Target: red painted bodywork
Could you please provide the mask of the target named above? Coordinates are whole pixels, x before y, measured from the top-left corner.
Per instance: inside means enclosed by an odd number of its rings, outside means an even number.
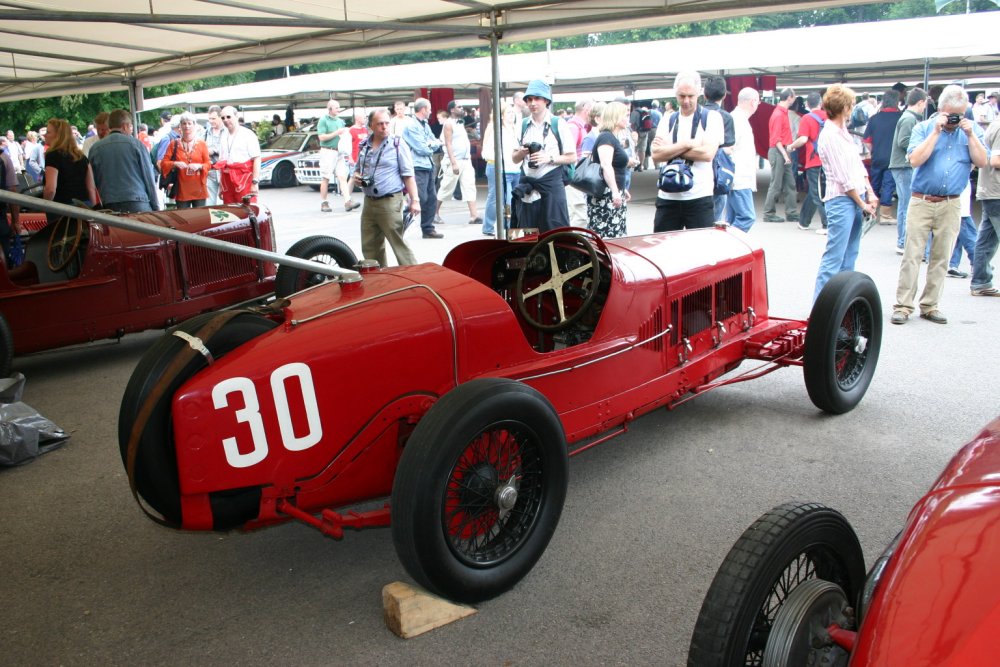
[[[246,528],[287,520],[286,503],[311,513],[389,495],[402,447],[414,426],[438,398],[462,383],[485,376],[518,379],[543,393],[557,411],[571,447],[612,429],[624,429],[637,415],[675,404],[749,358],[777,361],[776,366],[794,364],[801,358],[805,321],[769,318],[763,251],[741,232],[721,228],[605,241],[591,239],[612,276],[601,314],[589,340],[563,347],[524,324],[512,300],[514,272],[496,272],[509,257],[526,255],[533,242],[475,241],[456,247],[441,266],[430,264],[366,272],[360,284],[327,283],[294,296],[279,327],[230,352],[186,382],[174,395],[172,415],[181,494],[182,528],[200,530],[212,529],[211,492],[250,487],[261,489],[261,513]],[[286,437],[315,433],[317,424],[309,425],[299,382],[278,382],[283,399],[275,399],[274,372],[304,363],[312,376],[322,435],[316,444],[297,451],[282,445]],[[251,382],[266,443],[254,438],[249,424],[236,418],[245,400],[230,394],[227,406],[216,409],[212,390],[246,377]],[[267,449],[262,459],[245,467],[232,467],[222,444],[232,437],[240,455]],[[293,428],[281,432],[276,404],[286,404]]]
[[[997,635],[1000,630],[1000,509],[1000,419],[996,419],[956,454],[927,494],[912,509],[896,550],[890,559],[864,619],[850,665],[887,667],[896,666],[974,667],[997,665]]]
[[[27,241],[25,264],[11,271],[0,261],[0,311],[12,330],[15,355],[119,336],[127,333],[168,326],[203,312],[261,297],[273,291],[275,264],[176,242],[91,222],[88,237],[81,246],[79,274],[68,279],[65,273],[54,274],[47,269],[48,230],[36,233]],[[265,207],[249,206],[214,207],[238,219],[216,224],[207,208],[129,215],[135,220],[271,251],[275,250],[271,216]],[[32,228],[37,216],[27,217],[25,228]]]

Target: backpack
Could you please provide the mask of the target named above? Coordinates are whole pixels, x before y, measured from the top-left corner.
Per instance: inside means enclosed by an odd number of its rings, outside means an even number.
[[[653,130],[653,122],[651,114],[648,110],[642,109],[644,110],[640,110],[639,129],[641,131],[649,131]]]
[[[818,138],[820,133],[823,129],[826,121],[814,112],[810,112],[807,116],[813,118],[818,125],[817,138],[811,142],[812,148],[812,154],[814,155],[818,153]],[[802,160],[804,165],[806,158],[807,157],[803,154]]]
[[[561,137],[559,133],[559,117],[551,114],[550,121],[550,126],[555,136],[560,155],[564,152]],[[576,167],[576,160],[573,164],[567,165],[563,165],[563,180],[564,184],[569,184],[575,175]],[[519,142],[522,145],[527,130],[531,121],[530,116],[523,119]]]
[[[712,163],[714,182],[713,195],[726,195],[731,192],[735,176],[735,164],[731,156],[723,150],[721,144],[715,154]],[[704,109],[699,106],[697,111],[700,115],[700,122],[703,130],[707,131],[708,112],[703,113]],[[672,127],[678,112],[674,112],[671,117],[671,127]]]
[[[868,114],[864,107],[864,104],[857,104],[852,112],[847,129],[852,130],[860,128],[864,126],[868,123]]]

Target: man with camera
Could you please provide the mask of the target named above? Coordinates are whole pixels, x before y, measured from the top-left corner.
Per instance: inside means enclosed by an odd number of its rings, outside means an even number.
[[[551,87],[542,80],[531,80],[528,85],[523,98],[531,114],[517,129],[521,144],[511,154],[513,163],[521,165],[522,174],[518,186],[513,189],[511,227],[538,228],[541,232],[570,225],[564,181],[564,166],[576,163],[576,145],[567,122],[558,120],[548,111],[552,98]]]
[[[913,312],[920,265],[929,234],[933,234],[925,286],[919,302],[920,317],[936,324],[946,324],[947,320],[938,307],[948,264],[959,229],[961,212],[959,197],[968,184],[972,166],[984,167],[988,158],[981,127],[964,116],[968,103],[967,93],[960,85],[948,85],[938,99],[939,113],[917,124],[912,132],[906,157],[913,168],[911,197],[906,220],[906,239],[891,322],[900,325],[905,323]]]
[[[414,176],[413,160],[406,142],[388,133],[391,121],[387,109],[378,109],[369,115],[370,136],[359,148],[358,160],[348,185],[353,189],[355,182],[361,186],[365,195],[361,216],[361,237],[363,258],[377,260],[383,268],[387,263],[385,240],[389,242],[400,266],[417,264],[412,251],[403,239],[404,225],[403,217],[404,191],[410,196],[409,212],[416,218],[421,212],[421,205]]]
[[[712,163],[716,152],[725,139],[722,117],[718,113],[705,109],[697,103],[702,91],[701,75],[695,71],[679,72],[675,79],[674,87],[680,110],[662,119],[652,143],[652,156],[655,163],[669,163],[675,160],[683,160],[690,168],[691,180],[670,191],[658,190],[654,223],[654,232],[710,227],[714,224],[714,174]]]

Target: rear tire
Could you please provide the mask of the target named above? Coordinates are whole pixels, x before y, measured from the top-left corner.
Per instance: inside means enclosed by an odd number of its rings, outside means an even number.
[[[302,239],[289,248],[286,254],[293,257],[319,262],[335,267],[350,269],[358,263],[356,255],[345,243],[333,237],[318,235]],[[302,290],[328,281],[329,277],[322,274],[314,273],[282,265],[278,267],[275,282],[275,295],[279,298],[284,298]]]
[[[140,438],[137,448],[134,476],[136,488],[140,496],[172,526],[181,527],[179,480],[171,415],[171,403],[175,392],[183,383],[207,366],[206,358],[197,353],[171,381],[155,406]],[[123,465],[127,466],[128,443],[133,426],[144,401],[161,379],[177,352],[189,344],[171,333],[180,330],[193,336],[217,314],[207,313],[194,317],[171,329],[148,349],[133,372],[125,390],[119,414],[118,429],[119,444]],[[216,359],[258,336],[278,326],[276,322],[255,314],[241,312],[204,343]],[[247,503],[229,503],[230,509],[221,513],[214,511],[215,529],[223,530],[237,526],[255,517],[259,506],[248,510]],[[244,516],[252,510],[253,516]]]
[[[878,291],[873,281],[865,274],[851,271],[837,274],[824,286],[812,309],[807,328],[803,364],[804,379],[809,396],[816,407],[828,413],[843,414],[854,408],[864,396],[871,382],[879,356],[882,333],[881,303]]]
[[[838,585],[849,600],[856,601],[865,579],[863,554],[855,531],[839,512],[818,504],[785,503],[765,514],[744,532],[723,561],[705,597],[693,632],[688,659],[688,667],[733,667],[760,664],[776,615],[793,589],[802,582],[818,578]]]

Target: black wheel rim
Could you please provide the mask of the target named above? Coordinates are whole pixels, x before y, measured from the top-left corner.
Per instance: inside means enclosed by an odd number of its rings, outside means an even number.
[[[460,455],[448,477],[442,516],[443,527],[450,549],[461,562],[474,567],[494,566],[510,557],[525,543],[535,524],[542,505],[544,479],[540,445],[537,437],[522,424],[507,422],[491,426],[472,439]]]
[[[836,377],[839,388],[845,392],[851,389],[862,379],[868,358],[868,345],[872,337],[874,328],[874,317],[868,302],[862,299],[855,299],[846,310],[837,333],[834,360]]]
[[[785,567],[772,584],[769,591],[756,615],[751,629],[744,662],[747,667],[758,667],[763,664],[764,651],[778,611],[787,599],[789,594],[800,584],[810,579],[819,578],[835,583],[844,588],[850,580],[845,565],[832,553],[824,549],[813,549],[797,554]]]
[[[323,274],[305,271],[300,271],[298,275],[298,279],[295,291],[299,291],[323,283],[329,280],[329,276]],[[339,268],[338,262],[329,254],[320,254],[308,258],[308,260]]]

